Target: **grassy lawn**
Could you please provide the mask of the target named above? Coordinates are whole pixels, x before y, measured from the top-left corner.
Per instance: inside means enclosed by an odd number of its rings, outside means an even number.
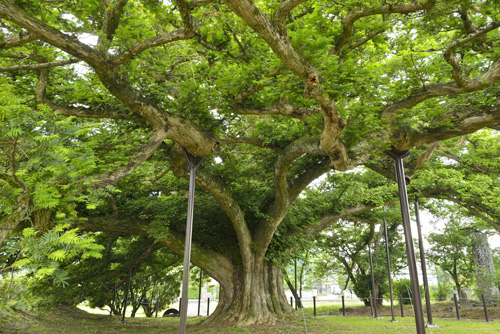
[[[178,332],[179,318],[128,318],[126,323],[122,324],[117,322],[122,318],[88,313],[78,309],[61,307],[51,311],[39,314],[13,313],[12,312],[0,314],[0,333],[13,334],[109,334],[113,333],[150,334],[160,333],[165,334],[174,334]],[[315,334],[348,333],[361,333],[365,334],[378,333],[415,333],[415,327],[414,318],[397,318],[402,322],[390,323],[388,318],[373,320],[366,316],[351,316],[347,317],[335,316],[325,316],[315,317],[306,316],[307,333]],[[306,333],[303,319],[299,319],[285,323],[279,322],[273,325],[261,325],[241,328],[235,327],[207,327],[199,324],[204,318],[188,318],[188,333],[195,334],[220,334],[239,333],[260,334],[269,333],[298,334]],[[426,333],[448,333],[452,334],[489,333],[500,333],[500,321],[496,320],[489,323],[479,320],[434,319],[440,327],[428,329]]]

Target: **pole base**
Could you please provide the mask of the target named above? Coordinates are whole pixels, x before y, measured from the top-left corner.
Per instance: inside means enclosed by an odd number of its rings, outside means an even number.
[[[389,320],[389,322],[396,323],[398,323],[402,321],[394,320]]]
[[[428,328],[440,328],[440,326],[435,324],[426,324],[425,327]]]
[[[118,323],[123,324],[127,323],[127,321],[125,320],[119,320]]]

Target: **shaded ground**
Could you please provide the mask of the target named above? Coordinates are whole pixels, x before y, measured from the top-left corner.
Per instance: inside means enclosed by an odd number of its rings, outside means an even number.
[[[120,317],[92,314],[72,307],[59,307],[44,313],[5,312],[0,314],[0,333],[13,334],[107,334],[115,333],[147,334],[178,334],[179,318],[128,318],[125,324],[119,323]],[[369,308],[360,307],[352,310],[352,314],[359,314],[359,316],[322,316],[314,317],[306,315],[304,320],[301,316],[294,321],[284,322],[240,328],[235,327],[203,326],[199,324],[203,318],[188,318],[188,334],[223,334],[238,333],[261,334],[300,334],[305,333],[305,325],[309,334],[354,333],[372,334],[415,333],[415,327],[414,318],[408,317],[401,319],[397,312],[399,323],[390,323],[390,308],[384,308],[380,310],[384,319],[374,320],[369,317]],[[441,327],[436,329],[428,330],[428,333],[456,334],[485,333],[500,333],[500,320],[487,323],[483,320],[469,320],[472,314],[462,317],[466,320],[444,319],[434,319]],[[442,308],[444,314],[448,314],[449,305],[436,306],[437,311]],[[339,313],[339,307],[331,312]],[[498,317],[499,312],[492,312]],[[408,315],[412,308],[408,307]],[[325,306],[320,309],[327,311]]]

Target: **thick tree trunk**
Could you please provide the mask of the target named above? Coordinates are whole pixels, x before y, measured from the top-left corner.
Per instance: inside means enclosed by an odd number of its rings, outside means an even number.
[[[495,283],[495,270],[491,250],[488,243],[487,234],[479,232],[473,233],[473,237],[476,241],[473,247],[473,257],[476,274],[476,279],[480,293],[483,293],[487,298],[496,297],[499,295],[499,290]]]
[[[257,323],[272,323],[279,319],[289,317],[295,313],[287,301],[284,292],[282,281],[281,273],[275,264],[264,261],[256,261],[252,265],[250,270],[243,270],[236,267],[233,273],[233,277],[224,277],[221,283],[222,287],[222,293],[219,304],[214,312],[205,322],[212,323],[238,325],[249,325]]]

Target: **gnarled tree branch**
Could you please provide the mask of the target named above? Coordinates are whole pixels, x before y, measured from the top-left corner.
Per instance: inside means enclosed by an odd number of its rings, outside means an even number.
[[[48,82],[48,68],[43,66],[39,72],[38,79],[35,91],[35,95],[37,103],[46,105],[46,106],[59,113],[66,116],[74,116],[86,118],[102,118],[119,119],[128,120],[136,122],[144,122],[144,120],[136,115],[126,115],[122,112],[107,110],[94,110],[90,108],[77,108],[57,105],[48,100],[46,96],[46,89]]]
[[[20,71],[21,70],[35,70],[39,69],[55,67],[64,66],[69,64],[73,64],[78,62],[81,60],[77,59],[73,58],[73,59],[64,60],[44,63],[27,65],[15,65],[7,67],[0,67],[0,72]]]
[[[307,116],[320,112],[320,109],[310,109],[301,107],[297,107],[293,105],[286,101],[280,101],[273,106],[254,108],[249,106],[245,106],[235,105],[234,112],[241,115],[281,115],[296,118],[302,121],[307,122]]]
[[[377,15],[397,14],[407,14],[431,8],[435,4],[435,0],[430,0],[425,2],[414,2],[406,4],[402,4],[386,5],[374,8],[368,8],[360,10],[358,9],[351,11],[342,21],[343,31],[339,37],[335,46],[329,51],[329,55],[339,55],[352,34],[355,22],[360,19],[365,17]]]
[[[113,172],[109,172],[99,176],[96,179],[96,181],[93,186],[98,188],[117,183],[118,181],[131,174],[134,170],[151,156],[159,147],[168,136],[166,131],[159,130],[153,133],[148,139],[148,141],[137,150],[129,161],[128,165],[122,167]]]
[[[38,38],[34,35],[26,31],[21,31],[20,33],[13,35],[9,36],[1,41],[0,42],[0,49],[6,49],[26,44],[37,39]]]
[[[458,59],[454,56],[453,51],[457,48],[463,46],[468,43],[472,41],[476,40],[484,36],[489,32],[500,27],[500,22],[493,22],[491,25],[464,38],[458,40],[450,44],[444,53],[443,57],[452,67],[452,76],[456,83],[461,87],[466,85],[468,80],[462,76],[462,68]]]

